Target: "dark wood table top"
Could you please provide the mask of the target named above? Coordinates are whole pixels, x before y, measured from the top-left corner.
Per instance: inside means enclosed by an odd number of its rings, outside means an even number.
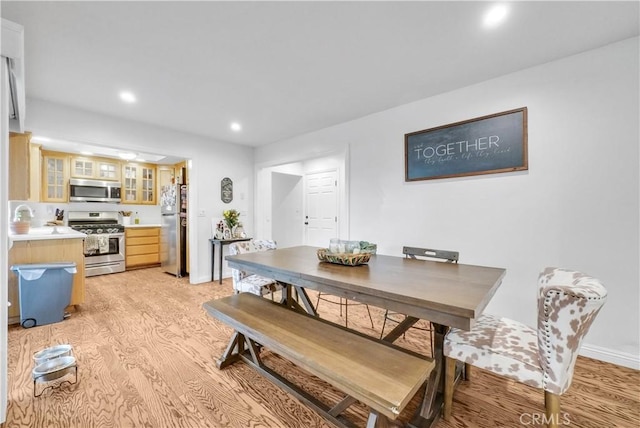
[[[318,247],[301,246],[268,251],[250,253],[227,257],[230,266],[276,279],[286,283],[322,291],[425,319],[448,326],[469,329],[477,317],[481,314],[499,286],[506,272],[501,268],[439,262],[381,255],[372,256],[368,264],[357,266],[346,266],[319,261],[316,254]]]

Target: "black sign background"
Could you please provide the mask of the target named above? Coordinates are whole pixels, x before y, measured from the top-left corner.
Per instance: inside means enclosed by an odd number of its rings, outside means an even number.
[[[405,181],[412,181],[516,171],[528,169],[527,150],[527,107],[517,109],[411,133],[405,135]]]

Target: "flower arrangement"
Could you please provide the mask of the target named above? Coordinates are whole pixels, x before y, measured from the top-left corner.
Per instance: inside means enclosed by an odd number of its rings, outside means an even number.
[[[132,215],[132,211],[119,211],[120,214],[124,217],[130,217]]]
[[[231,230],[236,226],[239,224],[239,218],[240,214],[237,210],[233,209],[229,209],[231,210],[227,210],[223,211],[223,216],[226,224],[229,229]]]

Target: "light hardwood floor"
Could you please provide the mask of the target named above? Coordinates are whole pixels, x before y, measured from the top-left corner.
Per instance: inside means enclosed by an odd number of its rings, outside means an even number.
[[[17,326],[9,327],[9,401],[7,421],[1,428],[18,427],[326,427],[332,426],[291,396],[265,380],[244,364],[238,363],[221,371],[213,364],[227,345],[232,330],[206,315],[201,305],[204,301],[232,293],[230,281],[190,285],[187,279],[177,279],[154,268],[87,279],[86,303],[68,319],[59,323],[27,329]],[[640,427],[640,372],[580,357],[573,384],[562,401],[568,427]],[[438,427],[540,427],[536,420],[544,411],[542,392],[474,369],[471,382],[462,382],[455,391],[452,421],[439,421]],[[33,398],[33,352],[60,343],[72,344],[78,363],[78,383],[47,391],[40,398]],[[323,399],[336,400],[340,393],[278,357],[263,350],[266,363]],[[371,329],[364,306],[350,306],[348,326],[377,337],[382,324],[382,310],[371,307],[376,329]],[[428,339],[427,332],[413,330],[396,343],[416,351]],[[322,316],[340,322],[338,307],[322,301],[319,310]],[[360,426],[365,426],[367,409],[357,405],[347,416]],[[421,397],[417,397],[400,418],[405,422]]]

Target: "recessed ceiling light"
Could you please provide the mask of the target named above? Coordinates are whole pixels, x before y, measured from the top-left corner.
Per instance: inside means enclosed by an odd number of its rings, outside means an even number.
[[[137,155],[136,153],[126,152],[119,152],[118,155],[121,158],[125,160],[130,160],[135,159]]]
[[[491,7],[486,13],[483,21],[485,28],[491,28],[495,27],[504,21],[508,13],[508,9],[506,5],[502,4],[498,4]]]
[[[239,132],[242,128],[240,123],[236,122],[232,122],[230,125],[230,129],[236,132]]]
[[[121,91],[119,95],[121,100],[126,103],[134,103],[136,102],[136,98],[134,94],[132,92],[126,91]]]

